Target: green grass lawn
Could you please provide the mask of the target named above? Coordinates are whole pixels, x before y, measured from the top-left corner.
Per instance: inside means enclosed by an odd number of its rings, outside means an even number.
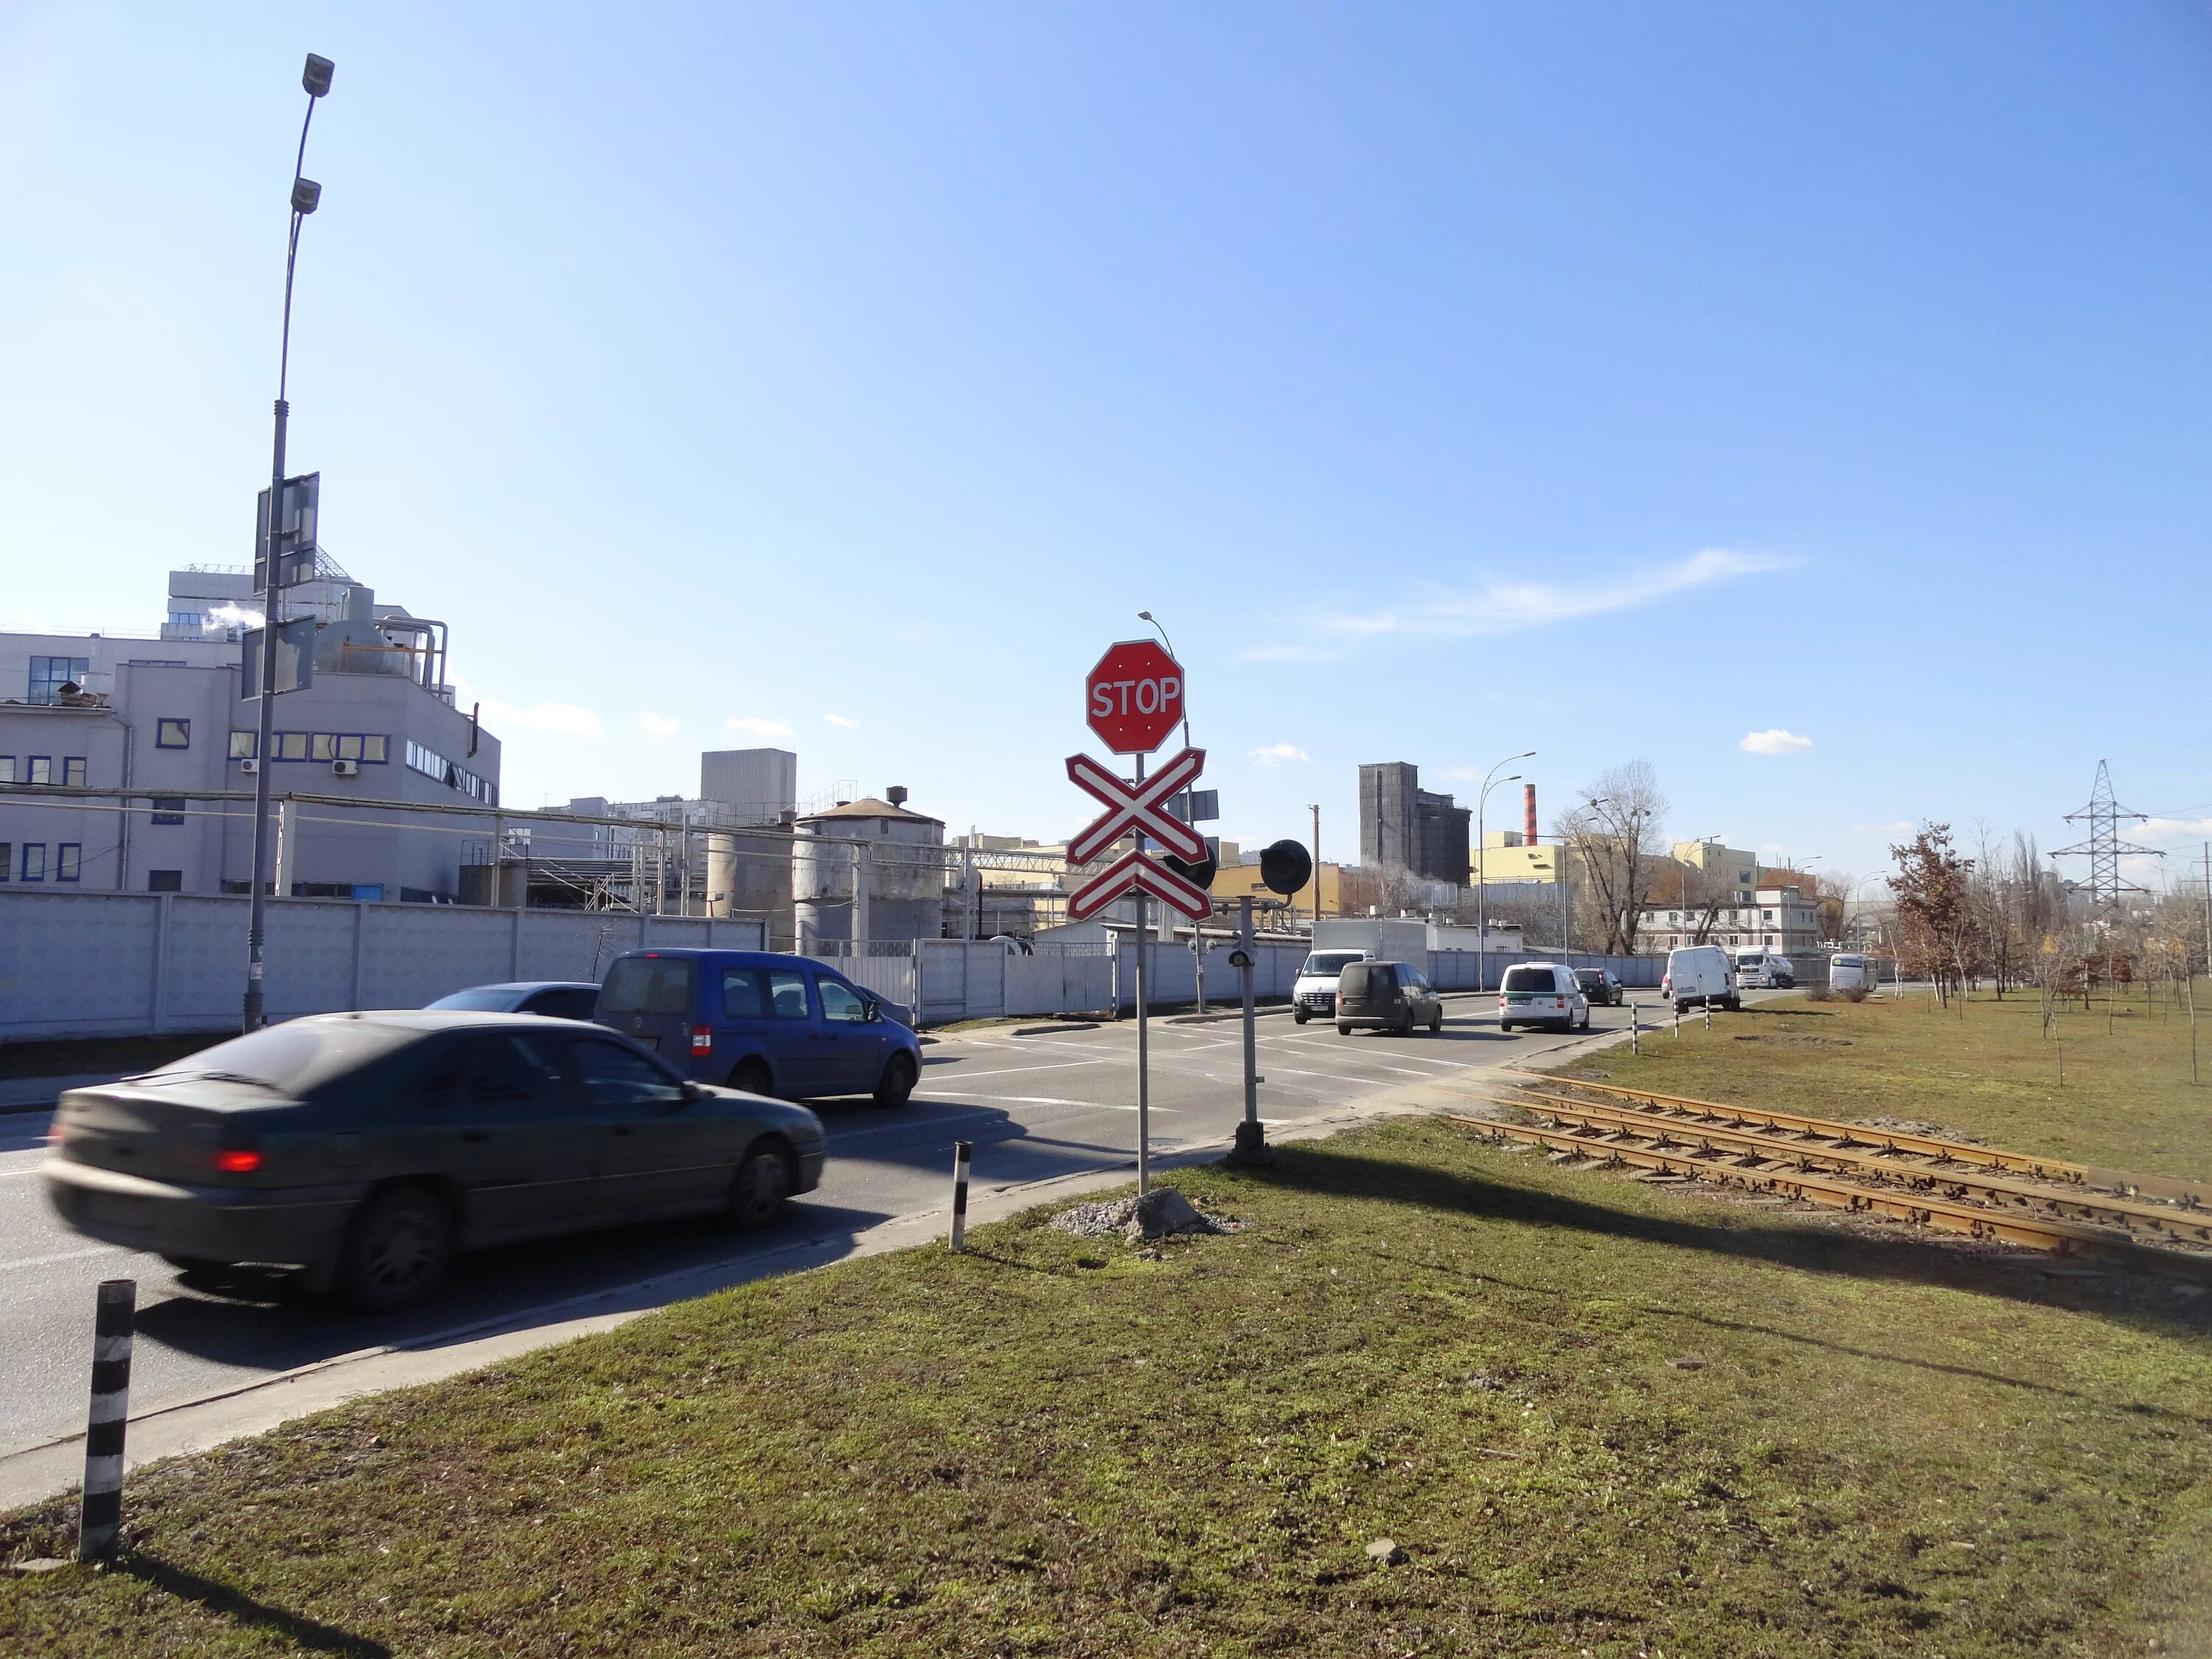
[[[1696,1013],[1683,1018],[1680,1037],[1645,1032],[1640,1057],[1613,1047],[1564,1068],[1666,1092],[1853,1121],[1887,1115],[1934,1121],[1992,1145],[2142,1173],[2212,1182],[2212,986],[2199,985],[2203,1087],[2191,1084],[2189,1019],[2162,995],[2149,1012],[2139,994],[2108,1020],[2101,997],[2087,1014],[2077,1004],[2057,1016],[2052,1039],[2042,1036],[2042,1016],[2034,994],[2009,994],[2001,1002],[1985,990],[1947,1013],[1925,996],[1815,1004],[1796,996],[1715,1015],[1710,1033]],[[2058,1082],[2059,1048],[2063,1048],[2064,1084]]]
[[[1868,1237],[1797,1212],[1698,1200],[1505,1152],[1440,1120],[1409,1119],[1286,1150],[1270,1171],[1188,1171],[1180,1184],[1244,1231],[1140,1251],[1060,1235],[1035,1215],[977,1230],[974,1255],[917,1250],[740,1288],[471,1376],[358,1404],[224,1451],[134,1476],[123,1565],[0,1579],[0,1651],[111,1656],[276,1653],[1082,1655],[2102,1656],[2200,1645],[2212,1569],[2212,1302],[2144,1278],[2051,1279],[2039,1258],[1990,1259],[1900,1230]],[[67,1553],[70,1504],[0,1522],[7,1559]],[[1378,1566],[1364,1547],[1387,1536],[1407,1559]]]

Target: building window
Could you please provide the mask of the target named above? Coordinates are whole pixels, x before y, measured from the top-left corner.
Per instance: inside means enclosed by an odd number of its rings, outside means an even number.
[[[16,762],[14,755],[0,756],[0,784],[13,783],[16,781]]]
[[[88,766],[86,757],[64,757],[62,782],[65,787],[82,787],[86,786],[88,779]]]
[[[311,735],[309,758],[316,762],[327,763],[337,758],[337,740],[335,734],[318,732]]]
[[[58,882],[76,883],[80,878],[82,848],[80,843],[60,843],[57,845],[56,878]]]
[[[156,825],[180,825],[185,822],[185,800],[182,798],[155,798],[152,802],[151,823]]]
[[[21,848],[21,879],[26,882],[44,881],[46,871],[46,846],[42,843],[25,843]]]
[[[29,659],[27,701],[33,705],[58,705],[60,702],[60,690],[64,684],[81,682],[90,672],[89,658],[52,656],[33,656]]]
[[[27,757],[27,769],[26,781],[35,786],[49,785],[52,782],[52,757],[41,756]]]
[[[230,732],[228,755],[232,759],[246,759],[254,757],[258,751],[258,732],[251,731],[234,730]]]
[[[158,893],[182,891],[182,870],[149,870],[148,873],[148,891]]]
[[[157,720],[156,733],[156,746],[162,749],[188,749],[190,742],[191,721],[186,718],[161,718]]]
[[[296,732],[273,733],[272,758],[277,762],[304,761],[307,757],[309,733]]]
[[[11,843],[0,842],[0,883],[7,883],[13,878],[13,848]]]

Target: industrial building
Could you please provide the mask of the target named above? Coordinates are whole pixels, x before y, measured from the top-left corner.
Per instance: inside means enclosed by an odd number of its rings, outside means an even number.
[[[906,789],[894,785],[884,797],[846,801],[797,818],[790,870],[798,950],[810,955],[830,945],[943,937],[948,866],[943,821],[908,809]]]
[[[250,569],[194,567],[169,573],[167,611],[157,632],[0,633],[0,881],[64,889],[242,894],[251,889],[253,774],[268,764],[273,793],[331,798],[280,805],[274,890],[289,896],[422,902],[453,900],[468,841],[467,819],[405,811],[404,806],[497,805],[501,745],[456,700],[446,677],[446,625],[385,603],[324,554],[310,580],[288,592],[288,617],[313,619],[312,684],[279,696],[270,755],[258,753],[258,699],[243,695],[241,659],[248,631],[258,625]]]
[[[1417,766],[1406,763],[1364,763],[1358,768],[1361,864],[1370,868],[1405,872],[1419,878],[1460,888],[1468,884],[1471,810],[1458,806],[1450,794],[1424,790],[1419,787]]]

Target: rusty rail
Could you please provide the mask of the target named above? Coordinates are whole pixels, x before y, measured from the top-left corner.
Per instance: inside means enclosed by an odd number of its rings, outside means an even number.
[[[2021,1215],[1953,1200],[1865,1185],[1812,1172],[1751,1168],[1711,1158],[1487,1119],[1447,1114],[1447,1119],[1496,1138],[1507,1138],[1604,1163],[1618,1163],[1799,1200],[1850,1212],[1876,1214],[1984,1239],[1996,1239],[2070,1256],[2103,1260],[2212,1282],[2212,1253],[2193,1253],[2137,1243],[2077,1222]]]
[[[2133,1231],[2146,1230],[2182,1242],[2212,1244],[2212,1212],[2087,1192],[2079,1184],[2044,1185],[2004,1175],[1944,1166],[1921,1159],[1720,1127],[1630,1106],[1589,1103],[1532,1091],[1520,1095],[1489,1097],[1547,1118],[1649,1138],[1663,1146],[1670,1142],[1800,1167],[1814,1164],[1897,1181],[1912,1188],[2018,1207],[2043,1206],[2064,1218]]]

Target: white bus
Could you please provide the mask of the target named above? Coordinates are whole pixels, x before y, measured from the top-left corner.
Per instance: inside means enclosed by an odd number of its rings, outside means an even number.
[[[1835,955],[1830,964],[1830,989],[1838,993],[1856,990],[1871,993],[1878,987],[1879,966],[1875,958],[1857,952]]]

